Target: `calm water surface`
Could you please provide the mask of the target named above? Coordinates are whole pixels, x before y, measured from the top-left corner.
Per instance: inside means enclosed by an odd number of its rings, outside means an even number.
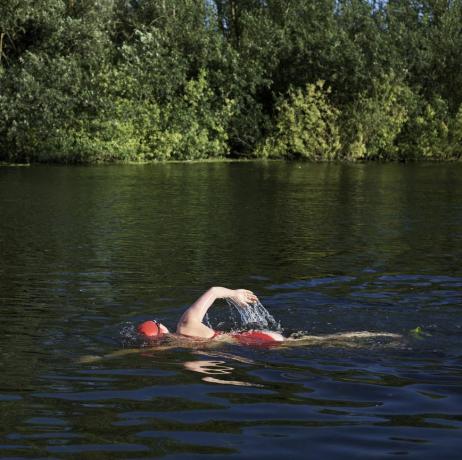
[[[0,458],[263,458],[393,458],[460,458],[462,427],[462,165],[320,165],[273,163],[141,165],[137,166],[0,168]],[[328,344],[287,349],[255,349],[230,345],[219,349],[176,349],[161,351],[147,347],[125,354],[119,352],[135,344],[129,340],[132,325],[154,316],[172,328],[182,311],[205,289],[213,285],[252,288],[288,334],[302,332],[319,335],[345,331],[383,331],[404,334],[398,344],[374,339],[354,346]],[[232,311],[221,303],[209,317],[214,327],[232,327]],[[111,355],[103,359],[82,363],[82,357]],[[420,325],[422,334],[409,332]]]

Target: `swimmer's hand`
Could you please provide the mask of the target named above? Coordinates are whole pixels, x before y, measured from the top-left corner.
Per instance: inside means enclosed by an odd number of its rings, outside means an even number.
[[[258,302],[257,296],[251,291],[244,289],[238,289],[234,290],[221,287],[214,287],[210,289],[214,298],[227,298],[231,300],[236,303],[237,306],[246,307],[254,303]]]
[[[229,297],[239,306],[243,307],[247,307],[252,304],[258,302],[258,297],[251,291],[243,289],[239,289],[232,291],[233,295]]]

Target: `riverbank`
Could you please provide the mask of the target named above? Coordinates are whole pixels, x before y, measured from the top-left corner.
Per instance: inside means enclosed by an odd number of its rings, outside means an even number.
[[[277,162],[298,163],[303,164],[308,163],[317,164],[321,163],[332,164],[349,164],[353,165],[368,164],[377,164],[398,163],[407,164],[411,163],[428,164],[455,163],[461,163],[462,157],[445,159],[435,159],[389,160],[382,159],[372,160],[317,160],[317,161],[276,158],[257,158],[216,158],[189,160],[155,160],[145,161],[122,160],[112,159],[107,161],[101,160],[93,162],[78,161],[64,161],[61,159],[58,161],[43,161],[17,162],[0,162],[0,167],[28,167],[36,165],[77,166],[89,166],[124,165],[139,166],[161,164],[192,164],[237,163],[256,163]]]

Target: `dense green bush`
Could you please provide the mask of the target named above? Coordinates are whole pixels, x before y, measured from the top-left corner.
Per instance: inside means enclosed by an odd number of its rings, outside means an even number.
[[[461,104],[456,114],[451,121],[449,127],[449,146],[448,157],[454,159],[458,159],[462,158],[462,104]]]
[[[440,97],[435,97],[430,103],[421,98],[416,99],[416,103],[414,111],[399,137],[398,146],[398,150],[402,160],[447,160],[460,158],[462,153],[462,112],[461,107],[456,114],[452,116],[449,110],[448,103]]]
[[[447,158],[449,143],[449,115],[447,102],[440,97],[435,97],[433,101],[427,102],[421,98],[418,99],[416,108],[403,132],[398,146],[401,155],[403,159],[413,160],[426,159],[443,159]]]
[[[380,81],[374,81],[372,87],[371,94],[365,93],[360,94],[356,102],[345,108],[342,118],[342,139],[344,147],[343,157],[350,160],[390,159],[388,160],[398,159],[399,151],[395,141],[409,117],[408,108],[412,95],[411,91],[405,84],[395,81],[393,77],[388,77]]]
[[[228,152],[227,135],[227,126],[233,111],[233,101],[229,100],[221,101],[223,105],[217,105],[214,96],[208,84],[205,71],[201,71],[197,79],[190,80],[186,83],[183,95],[162,106],[158,106],[149,113],[151,117],[144,131],[143,142],[145,149],[144,158],[149,159],[157,159],[164,160],[173,159],[177,160],[200,159],[225,156]]]
[[[338,112],[329,102],[327,97],[330,90],[324,89],[324,82],[320,81],[315,84],[307,84],[305,91],[298,89],[289,91],[288,98],[280,101],[276,106],[277,114],[274,131],[270,134],[257,152],[257,156],[268,157],[287,157],[314,160],[329,160],[335,158],[340,148],[340,138],[337,124]]]
[[[38,0],[34,2],[0,0],[0,160],[81,162],[192,159],[229,156],[238,157],[269,157],[320,160],[446,160],[460,158],[462,138],[462,0],[419,2],[409,0],[380,2],[364,0],[273,0],[266,2],[254,0],[165,0]],[[326,81],[324,86],[311,83],[320,80]]]

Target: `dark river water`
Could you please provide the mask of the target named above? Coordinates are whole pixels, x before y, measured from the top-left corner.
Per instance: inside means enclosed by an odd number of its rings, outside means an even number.
[[[380,458],[461,459],[462,435],[462,164],[390,165],[324,165],[275,163],[244,163],[161,164],[140,166],[0,168],[0,458],[169,458],[182,459]],[[159,349],[141,346],[132,333],[134,324],[155,317],[172,329],[181,313],[199,295],[212,285],[252,289],[281,326],[285,335],[324,334],[357,331],[401,333],[402,340],[354,339],[341,343],[326,341],[301,346],[267,349],[235,346]],[[214,327],[231,328],[234,312],[220,301],[208,318]]]

